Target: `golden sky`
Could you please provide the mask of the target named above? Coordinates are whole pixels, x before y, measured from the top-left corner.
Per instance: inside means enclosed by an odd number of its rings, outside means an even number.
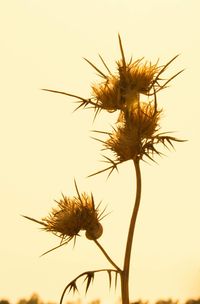
[[[140,298],[153,301],[159,298],[174,298],[183,301],[189,298],[200,296],[200,244],[199,240],[200,222],[199,174],[200,170],[199,154],[200,150],[199,140],[200,120],[199,84],[200,24],[199,20],[200,4],[199,0],[144,0],[140,1],[128,0],[78,0],[74,1],[60,0],[7,0],[0,4],[1,55],[0,60],[0,101],[1,105],[0,118],[1,142],[0,175],[0,202],[1,206],[0,221],[1,256],[0,261],[0,296],[15,301],[21,297],[28,297],[34,290],[45,300],[58,301],[62,291],[67,283],[80,273],[94,268],[107,267],[108,264],[93,243],[80,236],[74,249],[72,243],[40,258],[40,254],[58,244],[59,240],[55,237],[41,231],[36,224],[27,221],[19,215],[23,214],[40,219],[47,214],[55,204],[53,199],[59,199],[61,194],[75,195],[73,180],[75,176],[81,191],[92,191],[97,202],[101,201],[111,213],[104,220],[104,233],[100,240],[115,261],[122,265],[127,230],[134,199],[135,183],[132,164],[128,162],[119,166],[119,175],[116,171],[106,182],[106,174],[87,179],[87,175],[105,166],[101,161],[101,145],[91,139],[90,130],[110,128],[111,121],[109,115],[101,114],[93,124],[93,112],[89,110],[79,111],[72,113],[76,105],[71,98],[42,91],[41,87],[65,91],[89,98],[91,90],[90,85],[99,79],[95,72],[82,58],[87,58],[102,68],[98,55],[100,53],[106,61],[111,69],[115,69],[115,61],[119,59],[120,54],[117,35],[120,33],[127,58],[132,57],[136,59],[143,57],[154,62],[159,58],[161,64],[165,63],[177,54],[181,54],[168,70],[169,76],[185,67],[185,72],[172,81],[170,87],[159,94],[159,103],[164,109],[162,131],[175,131],[177,136],[188,139],[188,143],[176,143],[176,151],[165,151],[167,156],[157,159],[158,165],[142,163],[143,191],[133,248],[131,272],[131,299]],[[107,298],[114,303],[115,293],[112,289],[109,297],[106,275],[95,281],[88,294],[88,298]]]

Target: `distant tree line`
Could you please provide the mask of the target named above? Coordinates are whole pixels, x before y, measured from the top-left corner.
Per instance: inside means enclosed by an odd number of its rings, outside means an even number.
[[[27,299],[23,298],[16,302],[18,303],[15,304],[57,304],[53,302],[45,302],[41,300],[39,296],[35,293],[34,294],[33,293],[29,299]],[[175,301],[171,299],[167,299],[169,300],[160,300],[155,302],[155,304],[179,304],[179,301]],[[200,304],[200,298],[196,299],[190,299],[183,303],[181,304]],[[148,301],[145,301],[140,300],[136,301],[129,304],[148,304]],[[76,300],[78,301],[68,301],[64,304],[81,304],[81,300]],[[0,302],[0,304],[11,304],[9,300],[5,299],[1,299]],[[90,302],[87,304],[99,304],[102,302],[98,299]]]

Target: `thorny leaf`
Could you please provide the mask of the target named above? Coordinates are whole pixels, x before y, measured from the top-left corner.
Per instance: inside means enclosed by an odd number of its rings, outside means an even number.
[[[86,99],[81,97],[74,94],[72,94],[62,91],[47,89],[41,89],[44,91],[60,94],[64,95],[78,99],[76,102],[81,104],[73,111],[75,111],[82,107],[85,108],[89,105],[93,106],[96,110],[97,104],[91,100],[91,98]]]
[[[74,295],[75,292],[78,292],[78,289],[75,281],[73,281],[72,283],[71,281],[71,285],[70,283],[68,287],[70,293],[71,289],[72,290]]]
[[[115,287],[116,289],[117,281],[117,274],[119,274],[119,271],[114,269],[100,269],[98,270],[88,271],[80,274],[65,287],[61,296],[60,303],[61,304],[62,304],[64,297],[64,296],[68,289],[68,293],[71,291],[75,292],[79,292],[76,284],[78,279],[84,276],[86,276],[84,280],[84,282],[87,281],[86,286],[86,290],[85,292],[86,294],[91,283],[94,279],[94,274],[98,272],[107,272],[109,276],[109,284],[111,287],[111,282],[112,278],[111,273],[114,272],[115,272]]]
[[[108,173],[107,179],[108,179],[114,170],[115,168],[118,171],[117,165],[121,163],[122,162],[115,162],[111,159],[107,157],[104,154],[103,156],[106,160],[107,158],[107,161],[103,161],[103,162],[110,163],[113,165],[106,168],[91,174],[86,177],[91,177],[103,172],[108,171],[106,170],[110,170],[109,175]]]
[[[86,275],[86,279],[85,277],[84,281],[87,281],[85,293],[86,294],[90,285],[91,281],[92,283],[94,279],[94,273],[92,270],[90,273],[89,271]]]
[[[62,304],[64,296],[67,290],[69,289],[68,294],[72,289],[73,293],[77,292],[79,293],[76,283],[77,278],[76,278],[68,284],[63,291],[62,296],[61,294],[60,304]]]

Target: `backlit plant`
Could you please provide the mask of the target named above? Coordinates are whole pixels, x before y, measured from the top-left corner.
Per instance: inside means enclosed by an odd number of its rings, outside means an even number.
[[[142,58],[134,61],[130,60],[126,61],[124,52],[121,40],[119,35],[119,43],[121,55],[121,59],[117,62],[117,69],[113,74],[101,56],[99,56],[105,68],[105,72],[103,72],[87,59],[85,59],[98,73],[101,78],[101,82],[92,86],[91,98],[85,98],[69,93],[47,89],[42,90],[65,95],[75,98],[79,104],[76,109],[83,108],[93,108],[95,112],[95,117],[100,114],[103,110],[109,112],[118,112],[118,118],[113,128],[112,132],[100,131],[94,131],[107,136],[106,140],[96,139],[102,142],[103,148],[113,151],[113,159],[104,155],[105,161],[110,165],[97,172],[90,174],[90,176],[109,170],[109,176],[114,169],[118,169],[118,165],[129,160],[133,161],[136,177],[136,188],[135,201],[129,227],[124,257],[123,267],[119,267],[107,253],[98,240],[101,236],[103,232],[103,227],[100,222],[104,216],[104,210],[100,211],[100,203],[95,208],[95,202],[92,194],[80,193],[75,181],[75,186],[77,195],[73,197],[63,196],[57,203],[57,208],[53,208],[48,216],[39,221],[30,217],[24,216],[28,219],[39,223],[45,231],[51,232],[61,239],[60,244],[56,247],[46,252],[47,253],[61,246],[66,244],[73,239],[75,240],[81,230],[85,231],[86,239],[93,240],[98,247],[112,266],[112,268],[106,269],[91,270],[80,274],[70,282],[66,286],[61,297],[60,304],[62,303],[66,291],[70,291],[77,292],[77,280],[84,276],[86,284],[86,293],[97,272],[107,272],[110,286],[114,275],[116,284],[118,276],[120,278],[122,303],[129,304],[129,273],[132,244],[136,221],[140,203],[141,193],[141,180],[140,161],[154,161],[154,157],[161,154],[161,147],[173,147],[174,142],[180,142],[184,141],[172,136],[167,132],[160,132],[160,124],[162,109],[158,106],[157,97],[158,92],[166,88],[170,81],[183,71],[180,71],[168,79],[164,80],[163,75],[167,68],[178,56],[173,57],[170,61],[163,65],[146,61]]]

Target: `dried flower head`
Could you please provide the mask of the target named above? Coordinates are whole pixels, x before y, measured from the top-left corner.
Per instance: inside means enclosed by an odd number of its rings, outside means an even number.
[[[122,60],[117,63],[118,65],[118,69],[120,80],[120,84],[122,95],[124,91],[125,97],[129,95],[142,94],[149,95],[152,87],[154,83],[156,77],[161,67],[158,67],[157,64],[152,65],[151,62],[143,62],[143,58],[138,60],[134,62],[130,62],[127,64],[122,61],[124,60]]]
[[[95,108],[96,114],[103,109],[112,112],[119,110],[124,111],[138,102],[140,98],[140,93],[149,96],[154,95],[159,91],[165,88],[170,81],[183,71],[180,71],[168,79],[164,80],[163,78],[163,74],[171,63],[176,59],[178,55],[173,58],[167,63],[164,65],[158,66],[158,61],[154,64],[147,61],[143,61],[143,58],[137,60],[132,62],[132,58],[128,63],[126,61],[120,35],[119,37],[119,42],[122,59],[117,62],[117,71],[113,74],[101,56],[99,56],[106,70],[106,74],[87,59],[85,59],[98,73],[98,75],[104,80],[99,83],[92,85],[92,94],[91,98],[83,98],[79,96],[59,91],[44,89],[44,90],[69,96],[76,98],[80,105],[76,108],[85,107],[90,107]]]
[[[123,109],[123,103],[121,97],[120,87],[120,83],[118,78],[114,76],[109,76],[106,81],[99,84],[95,85],[92,86],[92,92],[93,98],[97,108],[104,109],[108,111],[109,112],[113,112],[117,110],[115,109]]]
[[[109,138],[105,143],[106,148],[111,150],[116,154],[118,162],[121,162],[132,159],[142,159],[143,155],[146,153],[145,146],[147,142],[152,140],[159,128],[159,122],[161,111],[156,110],[155,106],[150,102],[136,103],[132,110],[125,113],[122,112],[118,120],[118,125],[114,132],[110,133]]]
[[[76,183],[75,181],[75,185],[78,195],[73,197],[69,197],[62,195],[62,198],[58,201],[56,201],[57,207],[52,209],[48,216],[43,218],[42,221],[38,221],[32,218],[25,216],[27,218],[38,223],[43,225],[43,230],[50,232],[61,238],[61,244],[58,246],[48,251],[48,252],[59,247],[60,246],[68,243],[71,239],[76,238],[81,230],[85,230],[87,238],[91,240],[96,240],[101,236],[103,232],[103,228],[100,221],[103,217],[103,212],[99,212],[99,204],[95,209],[94,199],[92,194],[90,195],[86,194],[85,192],[80,194],[77,187]]]
[[[91,230],[96,230],[96,226],[100,226],[98,209],[95,209],[93,197],[94,196],[83,193],[76,197],[68,197],[64,196],[58,201],[56,201],[58,205],[57,208],[53,209],[47,217],[43,218],[43,222],[45,223],[45,230],[52,232],[57,235],[63,239],[68,237],[72,237],[77,236],[80,230],[90,231]],[[100,237],[100,235],[97,237],[96,238]]]
[[[139,94],[143,94],[150,95],[151,90],[153,86],[153,83],[159,69],[156,64],[152,66],[149,62],[142,63],[142,59],[134,62],[129,62],[129,64],[124,63],[122,60],[117,63],[118,69],[118,74],[114,76],[115,75],[106,76],[105,81],[99,84],[92,86],[93,98],[97,108],[104,109],[108,111],[113,112],[117,110],[126,111],[127,108],[131,107],[138,102],[139,98]]]
[[[108,132],[94,131],[100,133],[106,134],[110,137],[104,141],[96,139],[103,143],[105,149],[111,150],[115,155],[115,159],[113,160],[105,156],[104,157],[106,162],[111,165],[105,169],[99,171],[90,175],[92,176],[105,171],[110,170],[109,176],[115,168],[117,170],[117,165],[123,162],[130,160],[136,161],[137,160],[144,160],[145,155],[149,159],[154,161],[153,157],[155,154],[162,155],[160,151],[157,146],[161,145],[167,148],[170,146],[173,147],[173,141],[182,142],[186,140],[180,140],[174,137],[168,135],[168,133],[159,133],[160,125],[159,126],[162,110],[157,109],[157,102],[139,102],[135,103],[133,107],[125,112],[121,110],[117,123],[112,132]]]
[[[126,111],[127,108],[131,108],[134,104],[138,102],[140,98],[140,93],[148,96],[154,95],[160,90],[165,88],[168,83],[182,71],[179,72],[167,80],[162,83],[163,79],[160,78],[161,74],[163,74],[172,61],[174,61],[177,57],[172,58],[168,63],[163,66],[158,66],[158,60],[154,65],[150,62],[146,61],[143,62],[143,58],[137,60],[133,62],[130,60],[127,64],[125,57],[120,36],[119,37],[119,41],[122,59],[117,62],[117,71],[116,75],[112,74],[102,58],[100,57],[109,74],[107,75],[101,71],[93,64],[88,60],[87,61],[99,74],[104,80],[104,81],[98,84],[92,86],[92,97],[90,100],[95,107],[97,111],[104,109],[110,112],[112,112],[117,110]],[[83,103],[85,106],[86,104],[84,101]]]
[[[162,154],[157,149],[157,145],[161,143],[165,146],[172,145],[172,141],[183,141],[170,136],[166,133],[158,133],[161,110],[158,110],[157,103],[157,93],[161,90],[167,87],[170,81],[183,71],[183,69],[168,79],[164,79],[163,75],[169,66],[178,56],[173,57],[170,61],[163,65],[158,65],[158,61],[153,64],[149,61],[142,60],[143,58],[133,61],[132,60],[126,61],[124,52],[120,36],[118,36],[121,55],[121,59],[117,63],[116,73],[112,73],[101,56],[99,56],[106,70],[106,73],[103,72],[91,62],[87,59],[85,59],[96,71],[103,80],[99,83],[92,85],[92,94],[91,98],[87,99],[74,95],[63,92],[48,90],[49,91],[75,97],[80,104],[77,109],[81,107],[91,107],[95,109],[95,116],[103,109],[109,112],[119,111],[120,113],[117,126],[112,133],[107,133],[110,137],[103,143],[106,148],[111,150],[115,153],[116,157],[115,161],[105,156],[106,162],[111,163],[109,167],[96,173],[89,175],[91,176],[109,169],[113,170],[121,162],[131,159],[142,159],[146,156],[151,159],[154,154]],[[142,101],[145,95],[146,103]],[[155,100],[150,101],[150,97]],[[104,134],[107,132],[99,132]]]

